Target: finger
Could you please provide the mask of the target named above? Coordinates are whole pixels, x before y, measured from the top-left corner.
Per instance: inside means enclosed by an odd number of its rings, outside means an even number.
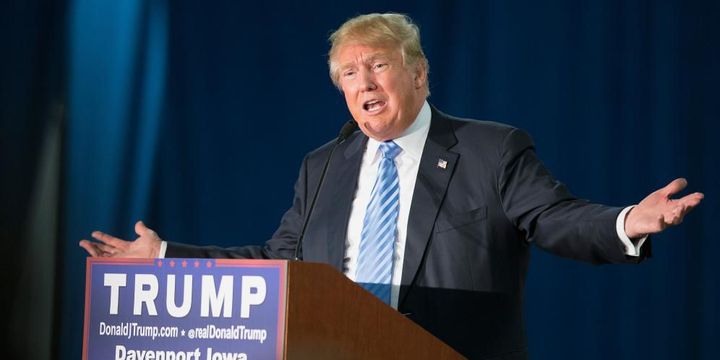
[[[681,217],[684,218],[694,207],[698,205],[697,203],[695,204],[688,204],[684,205],[681,213]]]
[[[671,225],[677,213],[677,207],[673,207],[673,208],[663,214],[662,219],[663,222],[667,225]]]
[[[666,219],[666,223],[673,225],[677,225],[681,224],[683,220],[685,215],[692,209],[692,207],[680,204],[672,209],[671,213]]]
[[[683,190],[687,185],[687,180],[683,178],[679,178],[674,180],[660,190],[666,197],[669,197],[676,193],[677,193]]]
[[[142,221],[138,221],[135,225],[135,231],[138,236],[149,235],[147,236],[153,235],[151,234],[155,232],[153,230],[145,226],[145,225]]]
[[[697,206],[701,201],[704,197],[704,194],[698,192],[688,195],[687,195],[679,199],[676,201],[686,206],[693,207]]]
[[[96,244],[84,239],[79,242],[79,246],[86,250],[89,255],[93,257],[100,257],[101,255],[100,250],[96,248]]]
[[[100,231],[94,231],[91,235],[92,235],[92,237],[106,244],[116,247],[122,247],[126,241],[107,234]]]
[[[677,209],[676,209],[673,220],[672,224],[675,225],[679,225],[682,221],[686,212],[687,207],[683,206],[682,206]]]
[[[93,244],[103,253],[107,255],[105,256],[111,256],[116,254],[119,250],[119,249],[106,244],[99,243],[97,244]]]

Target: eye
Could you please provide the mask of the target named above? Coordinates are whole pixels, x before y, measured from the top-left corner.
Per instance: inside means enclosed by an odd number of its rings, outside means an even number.
[[[356,72],[355,70],[347,70],[343,72],[342,75],[345,78],[353,78],[355,76]]]
[[[388,64],[386,63],[374,63],[372,67],[374,71],[378,71],[382,70],[387,67]]]

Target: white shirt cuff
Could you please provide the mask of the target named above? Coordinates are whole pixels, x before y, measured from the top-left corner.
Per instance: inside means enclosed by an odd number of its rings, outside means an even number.
[[[158,256],[158,258],[162,259],[166,257],[165,256],[167,248],[167,242],[165,241],[161,241],[160,248]]]
[[[634,243],[627,235],[625,231],[625,219],[627,214],[634,206],[629,206],[623,209],[618,216],[616,222],[616,228],[617,234],[620,239],[625,247],[625,251],[626,255],[633,256],[640,256],[640,250],[643,244],[648,237],[648,234],[639,239]]]

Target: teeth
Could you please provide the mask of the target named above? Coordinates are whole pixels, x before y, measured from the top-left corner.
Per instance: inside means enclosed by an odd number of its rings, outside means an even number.
[[[381,102],[382,101],[376,100],[372,100],[365,103],[364,108],[369,111],[371,111],[378,108],[380,106]]]

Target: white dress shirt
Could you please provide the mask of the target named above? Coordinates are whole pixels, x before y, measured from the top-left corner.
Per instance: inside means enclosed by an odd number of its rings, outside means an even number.
[[[407,232],[408,219],[417,176],[424,146],[430,128],[431,112],[429,104],[425,102],[413,124],[399,137],[393,140],[402,150],[394,159],[397,168],[399,181],[399,211],[397,223],[397,236],[395,240],[394,248],[391,287],[391,306],[397,308]],[[356,280],[357,260],[362,229],[367,206],[370,200],[371,192],[377,177],[379,162],[383,156],[379,148],[379,142],[371,138],[368,142],[361,164],[357,189],[352,205],[347,232],[343,270],[346,276],[352,280]]]

